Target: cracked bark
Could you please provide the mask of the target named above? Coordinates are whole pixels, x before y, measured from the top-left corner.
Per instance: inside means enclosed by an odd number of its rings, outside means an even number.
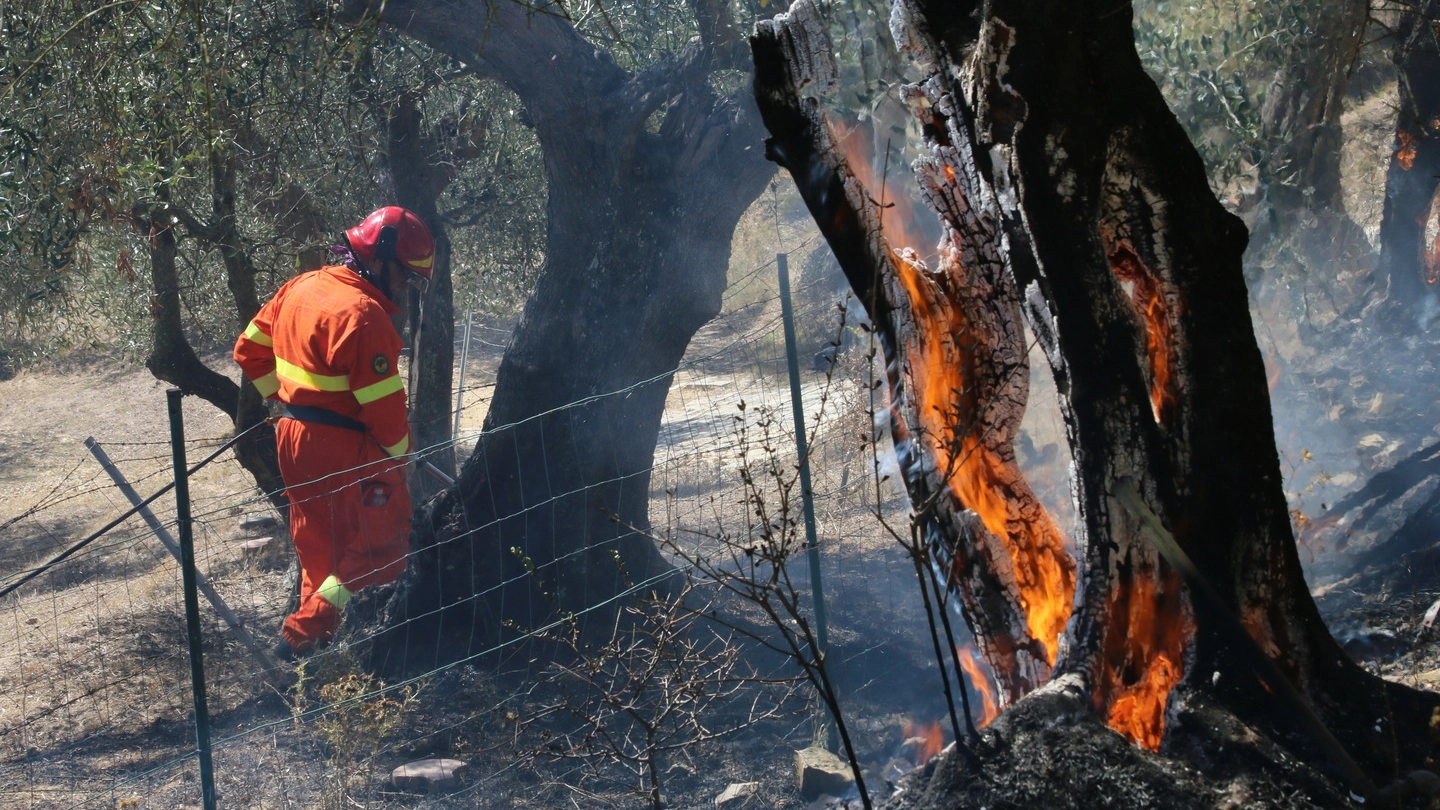
[[[761,131],[747,96],[718,97],[706,81],[715,69],[742,68],[732,41],[693,40],[685,49],[640,72],[629,73],[559,16],[534,13],[520,3],[471,0],[439,4],[392,0],[384,6],[384,22],[458,60],[476,74],[501,81],[518,96],[542,146],[549,189],[546,261],[498,371],[494,395],[477,448],[461,469],[459,486],[433,502],[417,530],[414,580],[403,613],[419,619],[378,649],[422,664],[427,657],[459,657],[508,633],[542,623],[554,610],[578,610],[602,603],[629,584],[665,576],[669,569],[648,537],[649,472],[670,377],[694,332],[720,310],[734,225],[774,172],[760,157]],[[712,36],[734,31],[722,21],[706,20],[700,29]],[[361,2],[345,6],[351,21],[376,13]],[[647,119],[664,107],[658,131],[647,128]]]
[[[1276,710],[1270,691],[1241,652],[1255,644],[1266,651],[1373,777],[1420,765],[1435,751],[1427,723],[1437,698],[1373,678],[1344,656],[1321,621],[1301,575],[1281,484],[1264,368],[1251,328],[1241,262],[1246,232],[1213,198],[1198,156],[1135,56],[1129,7],[1097,2],[995,0],[972,5],[913,0],[894,0],[892,22],[897,39],[930,75],[910,89],[925,138],[921,177],[935,178],[934,165],[958,166],[952,186],[993,230],[954,228],[978,254],[989,239],[1013,281],[966,291],[1022,308],[1052,365],[1074,460],[1079,587],[1054,674],[1084,684],[1102,717],[1133,706],[1136,686],[1166,667],[1185,674],[1181,689],[1214,692],[1250,721],[1276,731],[1297,750],[1315,756],[1295,717]],[[902,364],[906,329],[944,321],[888,311],[915,303],[886,294],[871,274],[887,271],[876,219],[855,196],[819,115],[819,100],[791,78],[817,72],[786,64],[785,37],[756,37],[757,93],[770,132],[770,155],[790,170],[862,300],[889,301],[874,310],[876,327],[894,334],[887,349]],[[1191,609],[1184,589],[1113,493],[1132,483],[1219,596],[1219,609]],[[948,527],[940,543],[974,556],[977,538]],[[1395,728],[1373,722],[1376,705],[1392,706]],[[933,196],[930,203],[955,219],[965,219]],[[995,565],[994,582],[1010,587]],[[899,396],[924,396],[896,385]],[[1018,638],[1013,621],[998,625]],[[902,417],[918,406],[900,402]],[[1163,721],[1163,703],[1149,717]]]

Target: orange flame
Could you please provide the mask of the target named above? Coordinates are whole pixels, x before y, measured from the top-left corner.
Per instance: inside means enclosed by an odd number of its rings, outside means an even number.
[[[1396,161],[1404,171],[1412,170],[1417,152],[1417,147],[1414,136],[1405,131],[1400,131],[1397,135],[1398,143],[1395,155]]]
[[[918,740],[918,744],[914,752],[914,765],[919,768],[941,753],[944,745],[944,735],[942,727],[938,720],[928,725],[923,726],[907,720],[904,730],[904,740],[908,743],[913,740]]]
[[[1182,677],[1184,651],[1193,633],[1192,623],[1180,603],[1181,582],[1173,572],[1158,574],[1137,569],[1126,586],[1118,588],[1111,597],[1111,614],[1119,625],[1111,631],[1124,639],[1114,645],[1121,660],[1108,660],[1096,693],[1099,699],[1108,700],[1107,725],[1130,740],[1151,750],[1158,750],[1164,732],[1166,704],[1170,693]]]
[[[948,485],[964,508],[972,510],[1009,555],[1029,633],[1045,647],[1048,664],[1055,664],[1060,638],[1073,608],[1074,574],[1061,531],[1043,508],[1024,510],[1015,507],[1015,492],[1029,487],[1016,469],[982,441],[989,428],[981,420],[981,405],[968,381],[976,378],[974,346],[961,343],[971,331],[960,307],[937,305],[937,299],[945,301],[945,269],[927,274],[912,247],[921,243],[910,227],[918,219],[906,195],[877,194],[884,238],[892,248],[890,261],[906,293],[923,344],[910,348],[919,423],[914,434],[925,439],[939,469],[949,473]],[[868,189],[877,188],[870,160],[859,138],[838,130],[832,134],[856,180]],[[953,171],[946,167],[947,178],[953,180]]]
[[[981,715],[978,724],[982,728],[990,723],[998,714],[996,695],[989,679],[969,646],[956,647],[958,659],[972,686],[981,698]]]
[[[1159,279],[1144,263],[1129,244],[1122,240],[1113,241],[1106,235],[1109,262],[1117,278],[1132,285],[1131,292],[1132,305],[1145,324],[1152,410],[1157,422],[1161,421],[1167,405],[1176,401],[1171,385],[1172,369],[1171,350],[1174,334],[1170,313]]]

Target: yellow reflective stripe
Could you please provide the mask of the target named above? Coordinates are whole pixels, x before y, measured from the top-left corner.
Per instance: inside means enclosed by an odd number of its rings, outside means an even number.
[[[353,393],[360,405],[365,405],[375,401],[393,393],[403,390],[403,380],[396,374],[373,384],[358,389]]]
[[[317,590],[317,594],[326,601],[334,606],[338,610],[344,610],[345,606],[353,595],[351,591],[346,588],[335,575],[330,575]]]
[[[276,362],[278,376],[309,388],[324,391],[339,392],[348,391],[350,387],[348,375],[329,376],[314,374],[302,368],[277,357]]]
[[[273,340],[268,334],[264,333],[254,321],[251,321],[244,332],[244,336],[256,344],[268,347],[273,347]]]
[[[390,456],[395,457],[400,456],[408,452],[410,444],[408,433],[402,440],[390,446],[382,447]]]
[[[268,397],[272,396],[278,392],[280,385],[276,373],[272,371],[261,377],[253,380],[253,383],[263,397]]]

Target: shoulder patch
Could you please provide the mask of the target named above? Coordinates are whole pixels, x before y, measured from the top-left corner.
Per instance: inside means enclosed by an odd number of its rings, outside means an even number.
[[[375,356],[372,362],[372,369],[376,375],[383,376],[389,373],[390,369],[390,363],[387,357],[382,353]]]

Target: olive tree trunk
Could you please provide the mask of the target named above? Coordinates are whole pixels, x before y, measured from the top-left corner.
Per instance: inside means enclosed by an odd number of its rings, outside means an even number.
[[[1002,634],[986,651],[999,675],[1008,665],[993,660],[1023,634],[1037,605],[1025,582],[1050,576],[1035,533],[1016,520],[986,521],[987,500],[1002,492],[1014,510],[1023,490],[993,472],[966,483],[964,465],[944,464],[945,442],[906,442],[914,421],[950,395],[926,388],[933,371],[917,375],[915,346],[948,346],[933,357],[960,368],[1005,368],[989,358],[1004,341],[946,317],[912,279],[923,278],[954,310],[987,310],[1000,320],[1020,311],[1051,362],[1072,455],[1077,514],[1076,590],[1051,674],[1079,684],[1111,727],[1154,749],[1164,740],[1168,704],[1176,688],[1212,693],[1263,728],[1302,733],[1289,741],[1314,758],[1329,756],[1343,772],[1356,761],[1373,777],[1421,764],[1434,747],[1428,724],[1436,697],[1384,682],[1349,661],[1323,625],[1301,574],[1281,483],[1263,363],[1251,328],[1241,264],[1247,233],[1211,194],[1201,161],[1136,57],[1128,5],[1103,2],[893,0],[892,29],[926,76],[901,90],[924,136],[915,170],[922,196],[946,226],[934,266],[915,274],[893,229],[867,210],[881,199],[835,145],[821,104],[834,72],[822,63],[833,49],[816,41],[802,4],[755,36],[756,91],[771,136],[767,154],[789,170],[884,339],[902,464],[921,519],[934,491],[954,491],[958,518],[931,522],[932,544],[955,571],[983,570],[954,578],[977,636]],[[1002,457],[1006,433],[997,423],[978,432],[952,415],[941,436],[971,435]],[[992,593],[962,593],[981,584],[1006,589],[999,623],[975,620]],[[980,414],[1009,412],[1021,391],[980,391],[993,400],[967,406]],[[1327,750],[1305,718],[1313,710],[1349,750]],[[1258,673],[1252,651],[1278,666],[1284,684]],[[1274,696],[1294,688],[1307,707],[1281,707]],[[1154,538],[1172,535],[1181,552],[1163,557]],[[967,530],[964,512],[976,514],[991,532]],[[1379,705],[1391,706],[1394,725],[1374,723]],[[1008,540],[1009,557],[990,550],[994,534]],[[985,275],[998,258],[1010,280]],[[1144,524],[1152,513],[1164,527],[1157,534]],[[1183,576],[1172,561],[1196,567]]]
[[[707,81],[714,71],[742,67],[743,48],[721,4],[695,2],[702,36],[644,71],[628,72],[563,19],[508,0],[434,4],[404,0],[384,5],[383,21],[449,55],[479,75],[500,80],[519,96],[542,145],[549,192],[546,258],[535,290],[504,355],[479,444],[462,468],[458,487],[436,500],[417,531],[417,551],[400,644],[412,656],[457,657],[508,632],[536,627],[558,611],[582,612],[602,606],[629,586],[660,585],[670,569],[646,535],[654,449],[671,377],[695,331],[719,311],[735,224],[774,171],[761,157],[761,131],[747,94],[717,96]],[[377,11],[355,2],[346,9],[355,21]],[[437,632],[453,644],[434,645]]]

